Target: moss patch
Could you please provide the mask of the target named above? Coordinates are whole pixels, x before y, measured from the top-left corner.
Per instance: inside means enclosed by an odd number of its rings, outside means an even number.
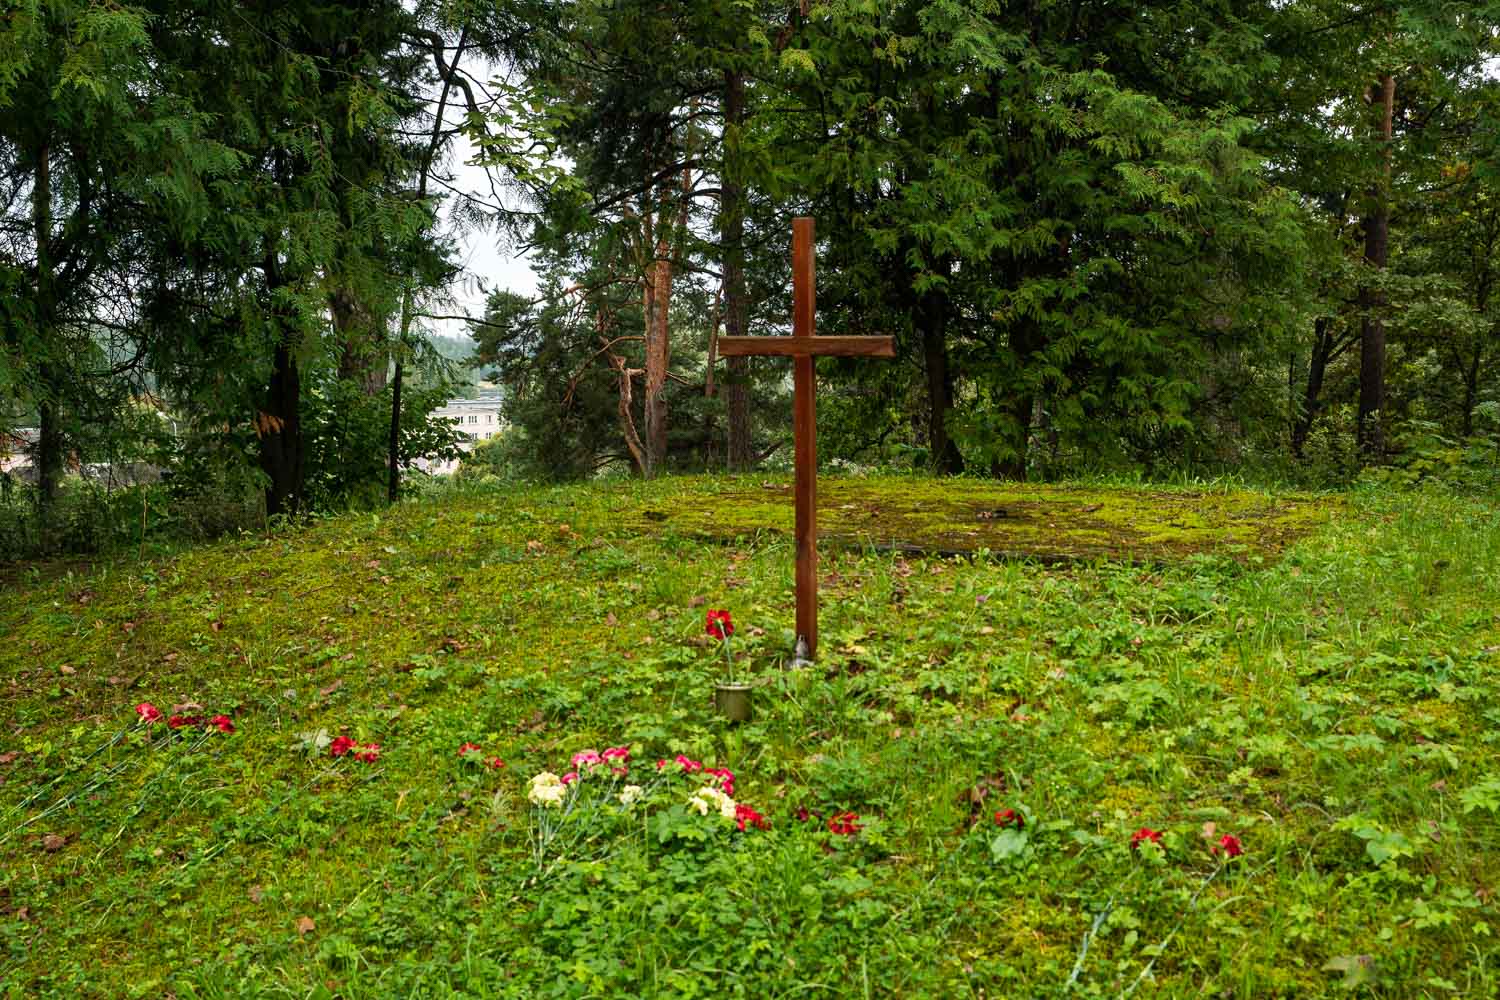
[[[1339,502],[1334,498],[1241,491],[1208,491],[1052,486],[909,478],[858,479],[829,478],[819,482],[819,538],[827,543],[936,554],[988,552],[994,555],[1057,562],[1100,559],[1146,562],[1175,560],[1203,552],[1232,555],[1273,554],[1326,521]],[[647,510],[640,526],[725,541],[767,532],[790,533],[794,523],[792,483],[774,480],[751,489],[727,488],[713,496],[714,504]]]

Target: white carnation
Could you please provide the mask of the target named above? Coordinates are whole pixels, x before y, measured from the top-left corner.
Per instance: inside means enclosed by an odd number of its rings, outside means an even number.
[[[529,782],[528,799],[534,804],[546,807],[560,807],[566,795],[567,788],[556,774],[545,771],[533,777]]]

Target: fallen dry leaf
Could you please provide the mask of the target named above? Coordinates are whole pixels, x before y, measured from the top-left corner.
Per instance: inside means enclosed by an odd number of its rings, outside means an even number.
[[[253,903],[260,903],[264,896],[264,891],[262,887],[258,885],[253,885],[248,889],[248,894]]]
[[[299,936],[304,936],[315,929],[315,922],[309,917],[304,916],[297,918],[296,927]]]
[[[210,625],[211,630],[216,633],[222,631],[224,624],[221,620],[215,620]]]
[[[62,664],[59,668],[59,672],[65,675],[71,675],[76,674],[76,669],[68,664]]]
[[[8,764],[15,760],[19,756],[19,751],[10,751],[0,755],[0,764]]]
[[[690,598],[689,602],[689,606],[695,608],[702,606],[706,603],[706,597],[701,595]]]
[[[538,553],[542,552],[545,549],[543,543],[537,540],[531,540],[527,542],[526,548],[529,552]]]
[[[618,625],[618,618],[612,611],[606,615],[604,620],[605,624],[612,627]]]
[[[646,613],[646,618],[650,621],[657,621],[661,619],[662,613],[657,609],[652,609]]]
[[[55,852],[63,848],[67,842],[67,838],[61,835],[53,834],[48,834],[43,837],[42,844],[44,850],[51,852]]]
[[[327,697],[341,688],[343,685],[343,680],[335,680],[333,683],[319,690],[320,697]]]

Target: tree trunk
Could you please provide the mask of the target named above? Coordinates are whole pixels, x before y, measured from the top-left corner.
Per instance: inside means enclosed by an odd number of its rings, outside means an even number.
[[[392,403],[389,423],[387,500],[389,504],[394,504],[399,500],[400,471],[401,399],[402,395],[404,358],[399,352],[395,361],[392,379]],[[404,338],[396,345],[398,352],[404,350]]]
[[[50,353],[57,348],[55,340],[51,250],[51,194],[50,147],[44,141],[37,152],[36,176],[33,192],[33,237],[36,249],[35,333],[40,346],[40,356],[36,370],[38,399],[39,434],[34,457],[38,483],[37,508],[41,549],[50,553],[55,543],[56,502],[63,466],[63,445],[58,408],[60,401],[59,382]]]
[[[946,334],[947,312],[945,301],[939,293],[930,292],[923,297],[921,311],[923,324],[922,337],[929,409],[927,434],[933,471],[939,475],[958,475],[964,471],[964,459],[947,432],[947,416],[953,405],[953,380],[948,357]]]
[[[339,353],[337,375],[340,380],[357,382],[365,396],[376,396],[385,389],[389,356],[385,323],[376,319],[368,305],[349,289],[339,287],[330,296],[330,316]]]
[[[1386,333],[1383,312],[1387,299],[1383,291],[1367,286],[1361,289],[1359,297],[1362,310],[1358,441],[1363,459],[1377,462],[1384,454],[1384,441],[1381,423],[1385,399]],[[1388,259],[1389,223],[1389,193],[1392,165],[1393,112],[1395,88],[1394,76],[1387,74],[1380,79],[1380,134],[1383,141],[1383,180],[1374,187],[1372,211],[1363,220],[1366,262],[1377,271],[1385,271]]]
[[[1321,391],[1325,378],[1327,366],[1332,357],[1335,341],[1331,329],[1333,320],[1328,317],[1319,317],[1314,324],[1314,340],[1310,354],[1307,379],[1304,389],[1302,406],[1292,429],[1291,441],[1292,453],[1298,459],[1302,458],[1306,441],[1321,406]]]
[[[259,421],[261,466],[269,481],[266,491],[266,515],[293,514],[301,510],[303,498],[303,444],[300,431],[300,371],[290,337],[284,331],[274,351],[273,368],[267,391],[267,404]]]
[[[739,146],[745,111],[744,82],[743,73],[726,70],[724,109],[725,122],[723,174],[720,213],[725,335],[731,337],[745,335],[747,322],[747,293],[744,275],[744,190],[742,185]],[[727,466],[732,471],[746,471],[753,465],[749,402],[749,369],[747,357],[727,358],[724,392],[727,426]]]

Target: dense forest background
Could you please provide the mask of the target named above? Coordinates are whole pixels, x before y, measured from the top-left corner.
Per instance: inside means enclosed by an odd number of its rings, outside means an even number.
[[[425,481],[417,463],[459,455],[459,432],[432,412],[482,379],[500,387],[508,429],[465,456],[460,476],[548,478],[752,468],[785,459],[790,410],[785,364],[716,357],[716,337],[788,328],[790,218],[817,217],[819,331],[894,334],[895,362],[820,362],[819,419],[824,460],[1016,479],[1115,473],[1153,477],[1223,473],[1312,485],[1338,485],[1369,468],[1493,481],[1500,430],[1500,253],[1500,3],[1486,0],[935,0],[931,2],[670,0],[305,3],[19,0],[0,17],[0,557],[88,548],[161,530],[201,535],[288,515],[389,502]],[[495,289],[482,316],[461,316],[448,291],[465,276],[457,244],[463,232],[528,254],[541,280],[536,296]],[[461,184],[460,139],[485,183]],[[455,314],[473,331],[473,344],[451,338]]]

